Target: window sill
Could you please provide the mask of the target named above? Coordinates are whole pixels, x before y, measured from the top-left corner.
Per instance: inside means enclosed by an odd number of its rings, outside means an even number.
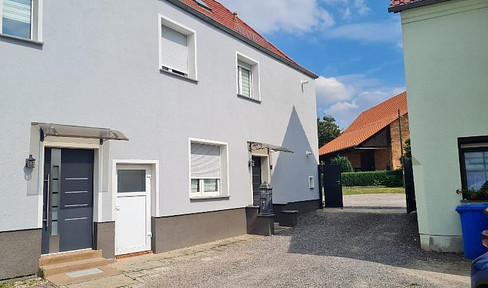
[[[188,81],[189,82],[196,84],[198,84],[199,81],[196,79],[190,78],[186,76],[181,75],[173,72],[162,69],[160,69],[160,72],[163,74],[169,75],[174,77],[177,78]]]
[[[0,33],[0,38],[22,42],[26,43],[31,44],[42,47],[44,43],[39,41],[28,39],[20,37],[4,34]]]
[[[230,198],[230,196],[190,196],[190,201],[204,201],[221,200],[229,200]]]
[[[237,94],[238,97],[242,99],[243,99],[259,104],[261,104],[261,100],[252,98],[250,97],[239,94]]]

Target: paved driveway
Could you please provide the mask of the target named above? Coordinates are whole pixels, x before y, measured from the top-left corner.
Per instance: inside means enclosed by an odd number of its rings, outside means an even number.
[[[300,217],[298,226],[293,228],[281,231],[272,237],[244,236],[163,254],[142,256],[118,260],[113,266],[123,271],[123,275],[75,285],[71,287],[110,287],[131,286],[160,287],[469,287],[469,262],[457,254],[439,254],[420,250],[415,214],[407,215],[404,211],[404,195],[372,195],[346,196],[344,202],[347,208],[343,209],[326,209]]]

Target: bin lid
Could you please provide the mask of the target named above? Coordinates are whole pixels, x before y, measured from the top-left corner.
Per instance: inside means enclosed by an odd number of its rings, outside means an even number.
[[[478,203],[465,203],[467,204],[463,204],[456,207],[456,211],[459,213],[470,211],[484,211],[487,207],[488,209],[488,203],[482,203],[484,204]]]

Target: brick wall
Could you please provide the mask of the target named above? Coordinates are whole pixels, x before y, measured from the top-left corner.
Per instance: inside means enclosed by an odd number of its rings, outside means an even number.
[[[375,170],[388,170],[389,166],[391,166],[390,153],[390,149],[388,148],[389,149],[374,150],[375,164]]]
[[[391,145],[393,169],[397,169],[401,167],[401,164],[399,159],[401,155],[399,124],[397,120],[390,124]],[[410,137],[408,121],[408,113],[402,117],[402,134],[403,142]],[[403,145],[404,147],[404,142]]]
[[[341,153],[341,156],[344,156],[348,158],[351,163],[353,168],[356,169],[360,169],[361,167],[360,151],[354,151],[353,149],[353,151],[345,153]]]

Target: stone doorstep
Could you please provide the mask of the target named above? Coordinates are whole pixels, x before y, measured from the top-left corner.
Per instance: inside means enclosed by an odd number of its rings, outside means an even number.
[[[90,269],[76,271],[65,273],[56,274],[46,277],[46,279],[55,285],[59,287],[59,286],[90,281],[117,275],[121,274],[119,270],[113,268],[107,265],[99,267]],[[78,273],[80,275],[74,275]],[[94,270],[99,270],[100,272]]]

